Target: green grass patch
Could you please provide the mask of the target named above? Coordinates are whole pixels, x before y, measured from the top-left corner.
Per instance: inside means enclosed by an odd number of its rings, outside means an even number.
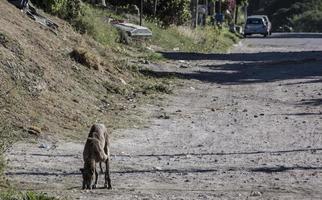
[[[58,199],[54,197],[50,197],[46,194],[42,193],[37,193],[32,191],[24,192],[20,192],[10,191],[8,192],[0,192],[0,200],[58,200]]]
[[[148,27],[153,33],[152,39],[146,40],[132,41],[130,45],[136,49],[132,49],[141,55],[138,56],[150,60],[159,60],[164,58],[159,54],[148,50],[147,47],[151,45],[160,47],[164,50],[175,50],[191,52],[225,52],[232,44],[236,43],[239,39],[236,35],[229,32],[227,28],[219,28],[212,26],[200,27],[196,29],[192,29],[186,26],[171,26],[166,28],[162,27],[158,23],[150,21],[145,21],[143,25]],[[124,16],[115,13],[109,10],[106,10],[86,4],[84,4],[81,9],[81,15],[75,19],[71,21],[75,28],[82,33],[85,33],[92,37],[97,41],[113,49],[119,49],[126,48],[124,45],[119,43],[120,36],[118,31],[111,25],[107,21],[112,18],[115,19],[124,19]]]
[[[234,43],[238,42],[239,38],[234,34],[231,33],[225,28],[220,29],[212,26],[201,27],[196,29],[192,29],[189,27],[177,26],[173,26],[166,28],[159,27],[157,23],[151,22],[147,22],[146,24],[153,32],[153,37],[151,43],[155,45],[159,46],[166,50],[173,50],[191,52],[224,52],[228,50]]]
[[[74,27],[79,31],[82,33],[86,33],[87,34],[97,41],[104,45],[109,46],[111,47],[115,45],[118,37],[117,31],[107,22],[108,18],[112,15],[110,13],[98,8],[85,4],[84,4],[81,9],[81,15],[79,16],[71,22]]]

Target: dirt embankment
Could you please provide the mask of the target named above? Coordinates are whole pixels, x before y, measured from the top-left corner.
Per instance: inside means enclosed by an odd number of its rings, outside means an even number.
[[[115,126],[121,125],[116,114],[127,109],[133,103],[127,100],[135,98],[129,94],[124,96],[116,94],[118,87],[123,87],[133,79],[132,72],[126,68],[126,62],[122,62],[111,50],[97,43],[85,35],[81,35],[75,32],[69,24],[53,16],[48,17],[60,26],[55,33],[31,19],[25,14],[6,1],[2,0],[0,4],[0,82],[0,113],[1,138],[11,138],[26,132],[37,134],[41,131],[43,135],[62,135],[74,138],[83,138],[85,134],[84,127],[90,126],[93,122],[98,121]]]

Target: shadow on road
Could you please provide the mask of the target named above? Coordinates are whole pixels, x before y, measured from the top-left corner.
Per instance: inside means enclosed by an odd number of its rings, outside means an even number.
[[[219,167],[207,168],[200,168],[178,169],[134,169],[122,171],[112,171],[113,174],[133,174],[156,173],[164,173],[173,174],[196,173],[211,173],[219,171],[231,171],[229,172],[238,171],[258,172],[267,173],[271,173],[284,172],[294,170],[310,170],[308,171],[322,170],[321,166],[317,167],[309,166],[295,166],[287,167],[283,166],[261,167],[256,167],[252,168],[241,166],[237,167],[233,166],[234,167],[226,166],[217,166]],[[17,176],[21,175],[36,176],[60,176],[65,177],[79,175],[80,177],[81,173],[79,172],[72,172],[68,173],[60,172],[55,172],[51,173],[47,172],[29,172],[25,171],[25,172],[6,173],[6,175]]]
[[[267,37],[263,37],[262,35],[256,35],[248,36],[247,39],[259,39],[257,38],[266,39],[300,39],[309,39],[322,38],[322,34],[320,33],[273,33],[272,35]]]
[[[205,53],[183,52],[159,52],[166,58],[172,60],[210,60],[231,61],[238,61],[242,62],[253,61],[267,61],[290,60],[296,60],[300,58],[314,58],[319,59],[322,55],[322,51],[297,51],[295,52],[270,52],[248,53],[233,53],[227,54]]]
[[[249,84],[287,80],[306,79],[304,78],[313,79],[318,79],[322,72],[322,61],[309,61],[306,63],[299,61],[298,63],[294,62],[287,63],[283,62],[281,64],[277,63],[258,63],[236,64],[213,65],[203,66],[208,70],[203,70],[188,72],[166,72],[162,71],[160,72],[145,70],[140,71],[146,75],[158,78],[173,76],[180,78],[180,79],[197,80],[205,82],[221,84],[226,85],[232,85]]]
[[[303,100],[300,104],[300,105],[313,106],[321,106],[322,104],[322,98],[318,98],[320,99],[311,99]]]
[[[250,171],[255,172],[272,173],[282,172],[294,170],[322,170],[322,167],[303,166],[286,167],[284,166],[274,166],[272,167],[261,167],[250,169]]]

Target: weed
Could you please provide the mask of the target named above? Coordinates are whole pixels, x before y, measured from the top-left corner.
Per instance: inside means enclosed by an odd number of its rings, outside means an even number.
[[[75,48],[70,54],[73,59],[79,63],[89,68],[92,68],[96,70],[100,70],[100,62],[99,58],[95,54],[84,48],[78,47],[79,48]]]
[[[25,192],[21,192],[9,191],[7,192],[1,192],[0,195],[0,199],[3,200],[58,200],[58,199],[54,197],[50,197],[48,196],[44,193],[38,193],[31,191]]]

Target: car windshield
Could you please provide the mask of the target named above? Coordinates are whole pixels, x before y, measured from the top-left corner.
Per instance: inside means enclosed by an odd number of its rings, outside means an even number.
[[[251,18],[247,19],[247,24],[249,24],[258,25],[263,24],[263,20],[259,18]]]

